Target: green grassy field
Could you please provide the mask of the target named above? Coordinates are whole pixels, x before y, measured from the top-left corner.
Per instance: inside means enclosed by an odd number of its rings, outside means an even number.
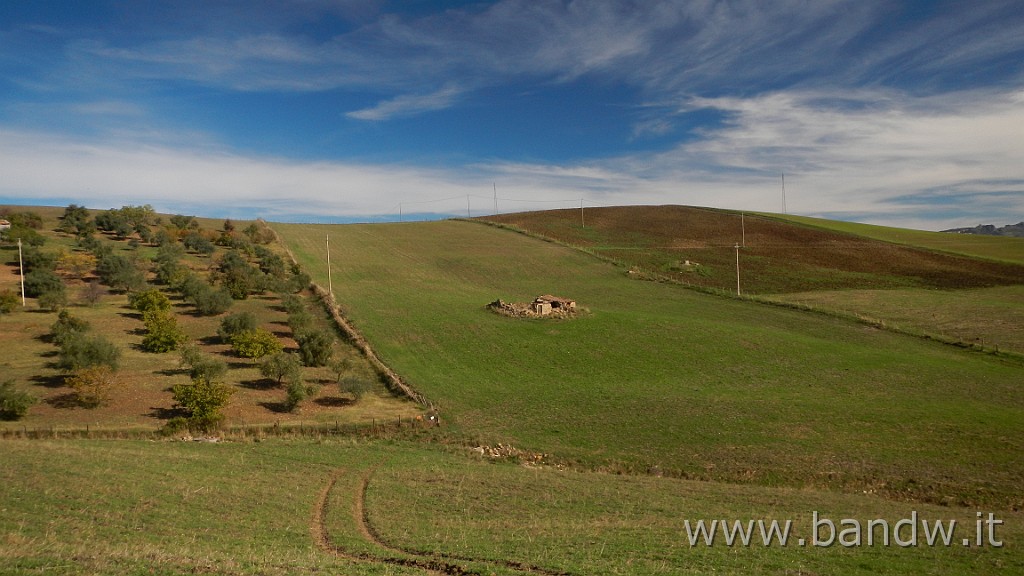
[[[722,574],[983,574],[1014,573],[1024,568],[1018,544],[1024,537],[1024,519],[1019,512],[998,512],[996,538],[1004,547],[974,546],[976,510],[894,502],[872,495],[838,495],[829,492],[729,485],[656,477],[614,476],[490,462],[417,443],[326,438],[217,443],[90,440],[0,440],[5,466],[0,469],[0,567],[5,574],[175,575],[185,573],[248,575],[310,574],[395,575],[432,573],[621,575]],[[951,546],[926,546],[919,528],[918,547],[881,546],[878,529],[876,546],[811,546],[813,512],[838,523],[842,519],[884,519],[891,525],[915,512],[929,522],[957,520],[957,532]],[[720,533],[714,545],[690,545],[683,523],[716,519],[793,521],[787,546],[763,545],[758,534],[749,546],[723,544]],[[819,529],[819,541],[829,540],[828,528]]]
[[[634,279],[624,268],[564,246],[474,222],[449,222],[340,226],[274,225],[306,270],[327,287],[325,239],[330,234],[333,291],[342,309],[387,363],[438,406],[444,426],[349,430],[344,437],[307,429],[303,437],[231,432],[223,442],[0,438],[0,574],[489,574],[659,575],[682,574],[989,574],[1022,572],[1024,453],[1024,368],[1018,360],[945,345],[833,317]],[[1006,318],[997,335],[1011,334],[1020,295],[1019,285],[952,292],[916,289],[921,278],[945,283],[951,270],[938,265],[915,280],[895,276],[892,303],[871,290],[788,294],[780,299],[833,309],[852,301],[858,313],[903,314],[912,330],[940,330],[969,314],[980,338],[989,338],[983,318]],[[98,308],[74,307],[126,348],[125,409],[102,413],[47,404],[35,407],[24,422],[40,426],[148,427],[148,412],[169,402],[166,381],[181,377],[171,356],[137,351],[139,321],[124,308],[123,296],[108,296]],[[957,521],[950,545],[928,545],[919,525],[917,547],[865,545],[812,546],[814,513],[834,521],[884,519],[890,526],[913,515],[931,523]],[[36,337],[52,320],[52,313],[20,312],[3,319],[4,368],[40,392],[62,394],[46,365],[53,346]],[[701,521],[793,521],[788,545],[737,544],[691,542],[685,527]],[[544,292],[574,298],[584,310],[573,320],[500,317],[484,307],[495,299],[524,302]],[[250,414],[275,414],[260,403],[281,392],[251,386],[253,368],[239,365],[230,372],[240,391],[227,424],[249,423]],[[383,421],[420,412],[413,404],[380,394],[378,404],[340,407],[356,420],[378,409]],[[279,301],[270,296],[240,302],[286,338]],[[217,321],[179,313],[186,330],[212,353],[225,353],[210,338]],[[1004,521],[995,535],[1005,546],[975,543],[977,513]],[[294,417],[297,421],[334,422],[339,407],[328,401]],[[967,308],[953,295],[974,294]],[[814,278],[811,266],[791,278]]]
[[[768,299],[805,305],[820,309],[837,311],[883,321],[887,326],[916,333],[932,335],[948,340],[1000,350],[1024,353],[1024,285],[958,290],[938,290],[916,289],[823,291],[773,295]]]
[[[760,214],[766,217],[828,230],[838,231],[883,241],[923,247],[950,253],[1010,262],[1024,265],[1024,239],[1019,238],[935,232],[840,221],[793,215],[769,214]]]
[[[326,283],[324,235],[331,233],[334,294],[388,363],[436,403],[457,430],[484,443],[507,442],[601,469],[645,472],[654,467],[676,476],[776,486],[821,487],[940,502],[1019,506],[1024,472],[1016,463],[1024,448],[1024,395],[1019,364],[826,317],[692,292],[678,286],[630,280],[622,270],[576,251],[511,232],[466,222],[438,222],[405,225],[275,226],[318,282]],[[496,299],[526,300],[544,292],[575,298],[589,312],[572,321],[511,319],[488,312],[483,305]]]

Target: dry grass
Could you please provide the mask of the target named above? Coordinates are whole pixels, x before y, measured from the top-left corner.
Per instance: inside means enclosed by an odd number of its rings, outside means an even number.
[[[154,354],[142,351],[143,325],[140,315],[129,308],[125,294],[108,293],[94,306],[73,304],[68,311],[90,323],[92,332],[107,338],[121,350],[121,370],[109,404],[93,409],[78,408],[72,390],[64,385],[64,377],[54,366],[58,348],[47,341],[47,334],[57,315],[41,311],[31,297],[26,308],[0,318],[0,349],[5,350],[0,363],[4,379],[12,378],[40,399],[25,418],[16,422],[0,422],[0,428],[32,429],[125,428],[157,429],[174,414],[171,386],[189,381],[187,374],[180,368],[177,353]],[[421,410],[410,402],[393,396],[379,383],[356,405],[348,394],[341,394],[330,368],[303,368],[305,381],[319,385],[319,391],[294,413],[283,411],[284,390],[261,378],[255,362],[234,356],[229,347],[215,336],[221,318],[195,316],[191,307],[172,294],[173,311],[181,327],[203,352],[225,361],[230,369],[224,381],[236,390],[224,412],[227,425],[315,422],[350,423],[413,417]],[[278,295],[262,295],[235,302],[230,312],[252,312],[260,325],[278,336],[287,350],[298,350]],[[48,238],[44,251],[75,250],[73,238],[53,231],[63,208],[30,209],[44,216],[44,227],[40,232]],[[334,344],[335,356],[350,359],[352,375],[376,382],[374,370],[356,349],[339,338]],[[0,251],[0,289],[18,289],[17,250],[7,246]],[[319,327],[337,333],[318,300],[309,293],[302,294]],[[189,254],[184,262],[196,272],[205,273],[213,259]],[[74,303],[89,277],[84,280],[66,279],[69,297]],[[130,253],[127,243],[108,240],[115,249]],[[154,249],[140,246],[139,253],[148,256]],[[205,225],[215,225],[221,222],[203,221]]]

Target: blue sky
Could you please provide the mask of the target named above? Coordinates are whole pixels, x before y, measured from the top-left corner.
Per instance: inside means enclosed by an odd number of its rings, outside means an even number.
[[[502,212],[586,205],[681,204],[780,212],[784,172],[788,212],[927,229],[1024,220],[1024,6],[1018,1],[634,1],[575,1],[517,0],[470,2],[316,0],[14,1],[0,3],[0,203],[79,204],[100,208],[149,203],[160,211],[298,221],[366,221],[491,213],[496,190]]]

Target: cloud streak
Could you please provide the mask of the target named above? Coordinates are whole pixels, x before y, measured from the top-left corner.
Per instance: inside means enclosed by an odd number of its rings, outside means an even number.
[[[461,92],[457,87],[449,86],[435,92],[423,95],[403,95],[380,103],[373,107],[346,113],[347,117],[359,120],[376,121],[386,120],[397,117],[415,115],[423,112],[443,109],[452,105],[457,99]]]

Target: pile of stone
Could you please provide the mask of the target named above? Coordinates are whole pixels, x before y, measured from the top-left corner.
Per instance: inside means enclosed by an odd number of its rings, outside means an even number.
[[[488,304],[488,308],[497,313],[512,317],[538,318],[547,317],[567,318],[576,314],[577,310],[576,302],[572,300],[549,295],[539,296],[529,303],[514,303],[506,302],[500,299]]]

